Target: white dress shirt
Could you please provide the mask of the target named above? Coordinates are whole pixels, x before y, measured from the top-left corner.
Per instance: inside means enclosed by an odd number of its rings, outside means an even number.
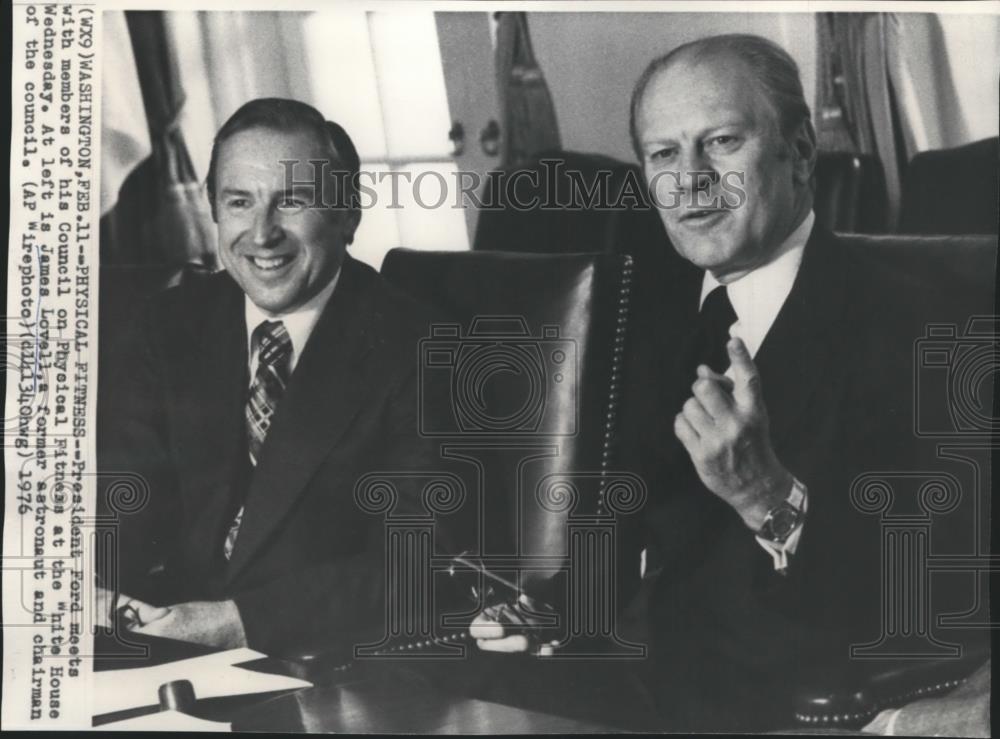
[[[814,211],[810,211],[804,220],[784,241],[770,261],[727,285],[728,296],[738,319],[730,328],[730,336],[742,339],[752,358],[756,355],[791,290],[801,264],[802,256],[815,221]],[[773,559],[776,570],[785,571],[789,554],[794,554],[804,526],[793,532],[783,544],[779,545],[758,536],[757,541]],[[699,307],[711,291],[722,284],[706,270],[701,293]],[[807,494],[800,503],[804,513],[809,505]]]
[[[728,297],[739,320],[731,327],[730,334],[743,340],[751,357],[755,357],[763,341],[774,322],[790,291],[797,275],[806,243],[811,233],[816,218],[811,210],[806,218],[786,239],[769,262],[756,268],[727,286]],[[711,291],[722,284],[707,271],[704,276],[699,308]]]
[[[282,321],[289,336],[292,344],[289,372],[293,371],[310,336],[322,312],[334,291],[341,273],[339,269],[329,284],[297,310],[282,315],[269,315],[253,303],[249,296],[245,296],[245,316],[247,333],[250,380],[252,385],[258,362],[258,347],[253,346],[253,332],[264,321]]]

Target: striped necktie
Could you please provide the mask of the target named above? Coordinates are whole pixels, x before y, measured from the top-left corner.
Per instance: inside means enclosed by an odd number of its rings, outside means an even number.
[[[292,342],[282,321],[265,321],[256,328],[252,337],[252,345],[257,347],[258,364],[250,389],[245,414],[249,456],[251,464],[256,467],[264,441],[271,425],[273,416],[286,388],[291,371]],[[224,547],[224,553],[227,560],[231,558],[245,509],[241,506],[228,530]]]

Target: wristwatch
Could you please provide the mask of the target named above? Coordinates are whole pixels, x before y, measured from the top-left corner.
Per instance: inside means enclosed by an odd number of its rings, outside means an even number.
[[[793,485],[788,496],[769,510],[757,534],[762,538],[780,545],[784,543],[791,535],[804,521],[805,513],[803,506],[807,491],[806,487],[798,480],[793,477]]]

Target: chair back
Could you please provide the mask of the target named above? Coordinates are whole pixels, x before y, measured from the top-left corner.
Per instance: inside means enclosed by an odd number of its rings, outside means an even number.
[[[998,237],[986,235],[947,235],[925,236],[899,234],[890,235],[838,234],[846,243],[861,246],[876,259],[890,266],[895,271],[921,282],[930,288],[952,286],[961,286],[963,306],[973,305],[981,312],[992,312],[994,302],[998,247]]]
[[[441,440],[442,456],[470,460],[481,470],[480,550],[488,557],[517,557],[521,563],[537,558],[539,569],[521,574],[524,587],[550,580],[555,571],[544,564],[567,556],[567,523],[571,517],[606,515],[604,496],[614,462],[618,402],[632,278],[632,258],[614,254],[526,254],[503,252],[428,252],[394,248],[381,266],[383,275],[398,288],[441,310],[447,318],[436,324],[420,348],[420,432]]]
[[[900,232],[916,234],[997,234],[1000,225],[1000,138],[994,137],[951,149],[920,152],[914,156],[904,172]]]
[[[816,184],[814,202],[817,223],[831,230],[838,231],[866,233],[881,233],[886,231],[887,193],[881,164],[875,156],[843,152],[820,152],[817,158],[815,173]]]

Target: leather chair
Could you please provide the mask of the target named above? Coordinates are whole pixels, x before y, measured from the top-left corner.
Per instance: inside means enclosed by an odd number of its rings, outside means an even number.
[[[929,287],[952,283],[966,286],[966,296],[974,297],[987,313],[992,310],[997,264],[998,239],[987,235],[870,235],[843,233],[837,234],[846,241],[869,250],[873,257],[891,266],[894,270],[926,283]]]
[[[997,234],[1000,227],[1000,191],[1000,138],[993,137],[951,149],[921,152],[913,157],[904,174],[900,232],[916,234]]]
[[[383,263],[382,274],[396,286],[447,315],[421,347],[421,433],[440,439],[442,447],[468,446],[486,468],[483,506],[488,516],[479,547],[489,555],[561,558],[568,552],[567,523],[572,516],[606,513],[603,476],[613,470],[618,402],[622,387],[622,363],[632,283],[632,258],[613,254],[520,254],[497,252],[431,252],[393,249]],[[579,493],[575,508],[542,500],[549,483],[565,479]],[[524,588],[546,588],[555,571],[544,568],[524,574]],[[513,444],[516,468],[485,456],[501,454]],[[566,487],[552,494],[572,494]]]
[[[647,248],[659,249],[665,240],[665,233],[655,210],[639,202],[646,186],[639,166],[601,155],[558,150],[540,153],[529,165],[491,173],[481,198],[486,206],[481,210],[473,248],[482,251],[505,251],[535,253],[615,253],[642,256]]]
[[[868,233],[883,233],[886,229],[886,215],[887,196],[883,171],[879,160],[874,156],[843,152],[819,152],[815,169],[815,185],[814,208],[818,223],[833,231]]]
[[[633,278],[632,258],[617,254],[530,254],[490,251],[428,253],[397,249],[387,255],[381,271],[392,283],[448,315],[429,348],[422,352],[424,398],[433,402],[421,412],[438,415],[421,421],[450,451],[443,456],[475,459],[483,493],[485,565],[514,581],[519,578],[513,566],[504,567],[504,558],[534,568],[521,572],[520,587],[534,598],[549,603],[564,621],[552,625],[551,637],[566,639],[558,654],[573,654],[573,660],[514,659],[473,650],[470,660],[436,667],[430,662],[420,666],[447,690],[536,710],[603,721],[613,712],[615,726],[647,728],[649,707],[641,705],[642,692],[622,657],[641,657],[644,649],[617,637],[615,621],[605,608],[587,607],[587,598],[605,598],[616,589],[613,526],[642,507],[643,493],[628,476],[615,472],[617,409],[623,379],[621,369]],[[515,422],[517,411],[538,401],[546,408],[529,423]],[[456,390],[428,385],[426,374],[444,369]],[[503,370],[475,384],[469,382],[490,366]],[[516,596],[501,590],[489,600],[512,603]],[[534,376],[542,392],[534,397],[524,379]],[[528,357],[543,370],[523,369]],[[609,685],[621,691],[621,697],[609,698]],[[563,362],[553,356],[564,351]]]
[[[866,679],[856,685],[843,687],[839,690],[802,695],[796,708],[795,721],[801,727],[816,729],[857,729],[867,724],[880,712],[886,709],[899,708],[913,701],[942,696],[964,684],[968,678],[990,658],[990,649],[983,648],[973,650],[956,659],[926,660],[900,660],[886,663],[879,669],[871,671]]]

